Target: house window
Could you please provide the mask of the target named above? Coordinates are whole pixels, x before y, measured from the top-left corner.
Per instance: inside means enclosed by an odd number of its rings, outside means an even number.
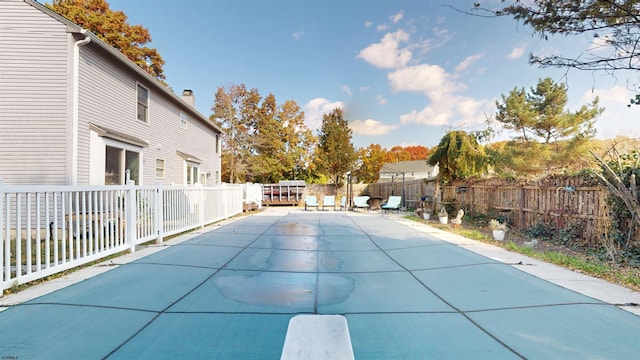
[[[189,185],[198,184],[199,176],[199,168],[197,165],[193,164],[187,163],[186,170],[186,184]]]
[[[105,185],[124,185],[126,178],[126,171],[129,170],[129,178],[139,185],[140,177],[140,154],[139,152],[127,150],[112,146],[106,146],[106,153],[104,175],[104,181]]]
[[[180,127],[183,129],[187,129],[188,123],[188,117],[185,113],[181,112],[180,113]]]
[[[156,163],[155,168],[156,178],[160,179],[164,179],[165,177],[165,163],[164,159],[156,159]]]
[[[148,123],[149,103],[149,93],[148,89],[139,84],[138,83],[137,90],[137,119],[143,122]]]
[[[217,133],[216,135],[215,146],[215,152],[218,153],[220,152],[220,137]]]

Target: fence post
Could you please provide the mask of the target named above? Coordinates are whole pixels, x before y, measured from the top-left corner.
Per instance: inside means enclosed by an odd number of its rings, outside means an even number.
[[[198,205],[199,213],[199,222],[200,228],[204,228],[205,226],[205,194],[204,187],[201,183],[200,187],[199,206]]]
[[[523,228],[525,227],[525,210],[524,212],[525,204],[525,194],[524,185],[520,185],[520,206],[519,210],[520,214],[520,222],[519,226]]]
[[[163,241],[164,233],[164,221],[163,223],[164,215],[164,194],[163,189],[161,183],[156,183],[156,187],[154,193],[155,197],[154,201],[155,207],[155,216],[154,223],[155,231],[157,235],[156,243],[160,245]]]
[[[130,250],[132,253],[135,252],[136,240],[136,230],[137,224],[136,222],[137,216],[136,212],[137,208],[136,203],[135,182],[132,180],[128,180],[126,184],[125,195],[125,225],[126,223],[125,232],[125,238],[126,242],[130,245]]]
[[[3,180],[0,176],[0,298],[3,295],[6,281],[2,281],[4,270],[4,253],[5,241],[9,241],[9,238],[5,239],[4,225],[5,223],[4,200],[4,185]]]

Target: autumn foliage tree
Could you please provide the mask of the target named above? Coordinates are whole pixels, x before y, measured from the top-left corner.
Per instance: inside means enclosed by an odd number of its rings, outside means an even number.
[[[156,49],[147,46],[152,40],[148,30],[141,25],[132,25],[127,22],[127,16],[121,11],[111,10],[106,0],[53,0],[51,4],[45,4],[49,8],[73,22],[90,31],[103,41],[120,52],[155,78],[164,83],[165,76],[163,69],[164,61]]]
[[[382,148],[380,144],[372,144],[367,147],[358,149],[357,153],[358,161],[358,165],[354,171],[354,175],[358,182],[369,183],[375,183],[379,178],[381,169],[384,163],[386,153],[386,149]]]
[[[405,150],[409,152],[410,156],[410,160],[424,160],[428,159],[429,155],[429,150],[427,147],[420,145],[411,145],[413,146],[408,146],[404,148]]]
[[[411,160],[412,154],[405,148],[401,146],[393,146],[390,150],[386,152],[385,157],[385,163],[395,163],[401,161],[407,161]]]
[[[269,94],[263,101],[253,126],[252,136],[254,147],[251,165],[252,181],[263,183],[276,183],[281,180],[296,179],[308,179],[307,169],[312,157],[313,144],[316,140],[311,131],[304,125],[304,113],[296,102],[292,100],[286,101],[282,106],[278,106],[274,94]]]
[[[351,142],[352,136],[352,131],[347,120],[343,118],[343,111],[338,108],[323,116],[322,124],[319,135],[318,144],[316,149],[315,162],[318,170],[330,176],[332,182],[338,186],[342,186],[344,182],[344,176],[347,172],[352,170],[356,157],[356,152]]]
[[[252,147],[251,130],[255,125],[255,119],[261,98],[257,89],[247,89],[244,84],[230,86],[227,90],[223,87],[218,88],[214,98],[213,113],[209,119],[218,124],[223,130],[222,153],[222,180],[234,183],[247,181],[249,174],[250,159],[252,155]]]
[[[279,106],[273,93],[263,98],[257,89],[249,89],[243,84],[219,87],[216,93],[210,119],[216,123],[223,129],[222,156],[222,180],[233,183],[243,182],[274,183],[286,179],[308,179],[308,169],[312,159],[312,153],[316,139],[304,123],[304,113],[295,101],[289,100]]]
[[[298,104],[292,100],[288,100],[279,107],[278,117],[282,130],[283,152],[282,157],[283,161],[286,165],[284,170],[283,177],[289,179],[309,180],[312,176],[310,165],[313,159],[313,155],[317,138],[310,129],[308,129],[304,122],[304,113]]]

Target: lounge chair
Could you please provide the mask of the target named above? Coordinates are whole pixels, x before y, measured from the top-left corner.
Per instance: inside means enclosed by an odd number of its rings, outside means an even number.
[[[347,198],[346,196],[342,196],[340,202],[340,209],[342,212],[343,208],[345,211],[347,207],[346,201],[347,203]]]
[[[370,197],[368,196],[357,196],[353,198],[354,203],[353,208],[354,211],[358,209],[359,208],[363,208],[367,210],[369,210],[369,206],[368,201]]]
[[[336,208],[335,201],[335,196],[324,196],[323,201],[322,209],[324,212],[325,208],[326,207],[332,207],[335,212]]]
[[[402,197],[400,196],[389,196],[387,202],[383,203],[381,207],[385,212],[386,212],[390,210],[395,210],[399,213],[401,202]]]
[[[305,199],[305,210],[306,210],[310,207],[314,207],[318,208],[318,204],[316,196],[306,196]]]

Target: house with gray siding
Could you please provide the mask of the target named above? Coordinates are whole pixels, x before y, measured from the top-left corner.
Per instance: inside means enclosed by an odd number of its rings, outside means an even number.
[[[194,94],[187,89],[179,97],[116,50],[92,34],[33,0],[0,0],[0,176],[5,184],[52,185],[89,185],[124,184],[126,170],[137,184],[189,185],[194,184],[213,185],[220,182],[221,164],[221,129],[194,109]]]

